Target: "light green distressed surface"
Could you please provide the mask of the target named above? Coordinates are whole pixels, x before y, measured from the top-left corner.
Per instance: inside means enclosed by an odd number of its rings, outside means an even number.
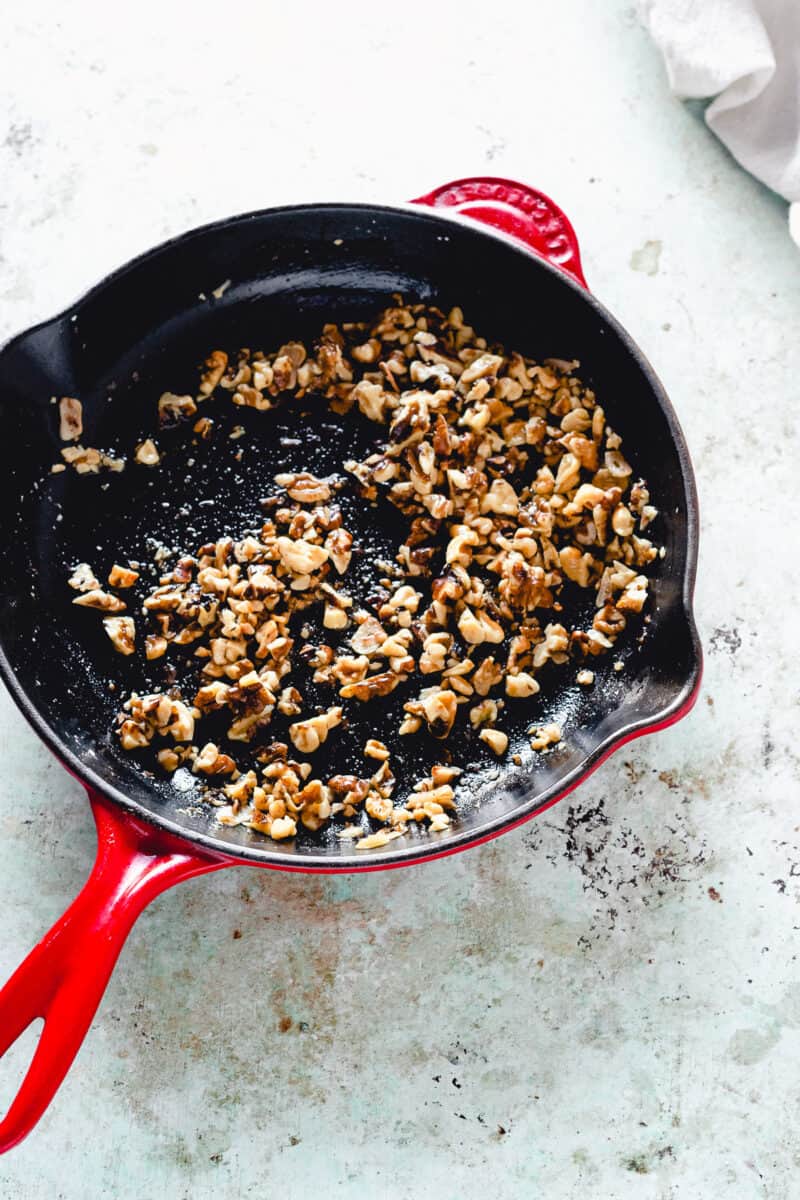
[[[570,800],[536,823],[470,854],[410,871],[328,881],[291,879],[244,868],[188,883],[157,901],[136,927],[72,1074],[34,1136],[0,1163],[0,1196],[34,1200],[224,1200],[336,1194],[351,1200],[584,1200],[780,1200],[797,1195],[800,1022],[798,706],[794,499],[797,492],[800,260],[785,231],[785,208],[739,171],[692,115],[668,96],[657,58],[626,3],[529,5],[527,17],[471,3],[383,11],[352,5],[318,16],[310,4],[246,7],[140,5],[124,14],[90,3],[72,12],[33,0],[4,20],[10,54],[0,84],[0,332],[8,333],[55,311],[106,270],[162,237],[229,211],[302,198],[403,198],[470,171],[515,175],[554,194],[581,232],[588,279],[645,347],[672,394],[695,456],[705,527],[697,610],[708,653],[706,689],[690,721],[621,752]],[[4,696],[0,713],[0,896],[4,917],[0,972],[5,977],[77,891],[91,861],[93,833],[82,791],[47,756]],[[10,1062],[0,1074],[3,1096],[10,1096]]]

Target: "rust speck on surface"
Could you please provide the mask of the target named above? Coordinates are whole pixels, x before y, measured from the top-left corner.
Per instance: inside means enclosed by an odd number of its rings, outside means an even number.
[[[279,1028],[280,1032],[284,1033],[288,1032],[292,1028],[293,1022],[292,1018],[288,1016],[282,1016],[279,1022]]]
[[[722,903],[722,898],[720,894],[715,887],[711,886],[707,889],[709,898],[713,901],[717,902]]]

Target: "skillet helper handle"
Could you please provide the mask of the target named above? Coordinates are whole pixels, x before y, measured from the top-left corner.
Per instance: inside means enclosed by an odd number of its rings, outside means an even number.
[[[573,227],[561,209],[545,194],[526,185],[498,177],[483,176],[460,179],[446,184],[423,196],[416,198],[412,203],[435,208],[447,208],[497,229],[520,242],[571,277],[583,287],[587,288],[581,263],[579,245]]]
[[[28,956],[0,992],[0,1057],[36,1018],[44,1018],[44,1026],[26,1075],[0,1127],[0,1154],[12,1148],[30,1132],[48,1107],[79,1049],[97,1009],[124,941],[139,914],[152,899],[177,882],[230,865],[230,860],[198,853],[185,843],[162,834],[120,811],[96,794],[89,793],[98,833],[97,858],[86,884],[70,907]]]

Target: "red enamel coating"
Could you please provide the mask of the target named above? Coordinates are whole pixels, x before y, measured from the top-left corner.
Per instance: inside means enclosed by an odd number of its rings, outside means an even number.
[[[55,1095],[85,1036],[128,932],[147,903],[181,880],[234,865],[258,865],[201,850],[140,821],[87,788],[97,827],[98,847],[94,868],[78,897],[16,971],[0,993],[0,1055],[4,1054],[35,1018],[44,1017],[44,1027],[27,1074],[4,1120],[0,1124],[0,1154],[14,1147],[31,1131]],[[417,204],[451,209],[497,229],[520,242],[585,286],[577,240],[566,215],[544,194],[509,180],[487,177],[458,180],[413,201]],[[691,710],[699,692],[699,683],[680,709],[667,719],[638,730],[614,744],[580,778],[540,808],[475,841],[425,856],[425,861],[441,858],[491,839],[530,820],[563,798],[626,742],[676,723]],[[318,874],[338,873],[341,869],[285,864],[271,869]],[[414,865],[423,860],[404,858],[398,861],[352,868],[364,872]]]
[[[561,269],[586,288],[577,238],[570,222],[561,209],[545,194],[520,183],[497,177],[484,176],[461,179],[444,185],[412,202],[434,208],[447,208],[493,227],[523,243],[553,265]]]

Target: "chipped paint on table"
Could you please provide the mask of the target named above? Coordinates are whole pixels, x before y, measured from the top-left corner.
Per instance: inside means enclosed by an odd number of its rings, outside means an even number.
[[[637,336],[669,388],[695,457],[704,520],[697,610],[709,661],[698,709],[681,725],[626,748],[543,819],[468,854],[409,871],[322,881],[241,869],[187,883],[154,904],[135,929],[78,1061],[38,1132],[0,1163],[0,1195],[35,1200],[208,1200],[331,1193],[356,1200],[463,1200],[468,1197],[622,1200],[779,1200],[796,1194],[800,977],[796,961],[800,867],[796,580],[779,519],[797,486],[800,263],[786,231],[785,207],[737,169],[696,116],[668,95],[657,56],[624,1],[550,6],[528,5],[528,17],[496,10],[490,48],[476,34],[486,10],[464,2],[456,28],[444,8],[407,9],[390,30],[365,6],[321,27],[308,2],[267,10],[194,5],[192,16],[147,2],[113,20],[94,3],[60,18],[45,0],[32,0],[7,20],[0,136],[0,335],[53,313],[109,268],[167,235],[236,210],[306,198],[401,199],[472,171],[516,176],[552,194],[577,226],[590,284]],[[8,974],[81,885],[92,855],[93,832],[82,790],[47,756],[4,695],[1,726],[0,889],[5,916],[0,973]],[[429,47],[418,104],[399,87],[423,37]],[[2,1099],[25,1062],[20,1044],[0,1072]]]

